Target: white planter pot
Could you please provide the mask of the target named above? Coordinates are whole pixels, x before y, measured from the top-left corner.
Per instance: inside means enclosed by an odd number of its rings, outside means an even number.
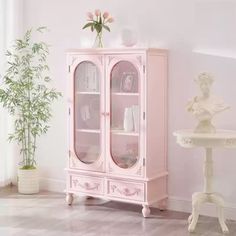
[[[18,169],[18,192],[24,194],[31,194],[38,193],[39,191],[39,183],[38,170],[36,169],[30,170],[26,170]]]

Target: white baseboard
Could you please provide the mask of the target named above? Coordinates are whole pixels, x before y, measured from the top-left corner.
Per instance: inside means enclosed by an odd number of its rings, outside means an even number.
[[[55,179],[49,178],[40,178],[40,188],[41,190],[45,190],[55,192],[63,192],[65,190],[66,186],[66,182],[62,180]]]
[[[40,178],[40,189],[49,191],[58,192],[62,192],[64,191],[66,186],[66,182],[62,180],[55,179],[49,178]],[[168,209],[171,210],[175,211],[191,213],[191,206],[192,208],[191,200],[189,200],[173,197],[172,196],[168,198]],[[201,207],[200,214],[203,215],[215,217],[217,216],[217,210],[215,205],[209,203],[205,204]],[[226,203],[225,211],[225,215],[226,219],[236,220],[236,206],[232,204]]]
[[[169,197],[168,202],[168,209],[170,210],[184,212],[191,213],[191,209],[192,205],[191,200],[186,200],[174,197]],[[200,210],[200,214],[203,215],[215,217],[217,216],[217,210],[215,205],[213,204],[207,203],[203,205],[202,205]],[[231,220],[236,220],[236,206],[232,204],[226,203],[226,206],[224,211],[225,215],[225,218]]]

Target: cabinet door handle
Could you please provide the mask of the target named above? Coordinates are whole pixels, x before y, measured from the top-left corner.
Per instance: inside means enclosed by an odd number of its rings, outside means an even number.
[[[101,112],[101,115],[105,116],[109,116],[111,114],[108,112]]]

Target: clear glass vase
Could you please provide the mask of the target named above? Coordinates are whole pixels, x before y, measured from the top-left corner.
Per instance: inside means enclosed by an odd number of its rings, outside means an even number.
[[[98,33],[97,33],[94,43],[93,48],[103,48],[102,35],[102,31]]]

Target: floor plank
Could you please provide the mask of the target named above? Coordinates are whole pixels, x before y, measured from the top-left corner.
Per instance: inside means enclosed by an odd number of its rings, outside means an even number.
[[[65,195],[60,193],[45,192],[35,195],[19,195],[15,187],[0,189],[0,236],[81,236],[123,236],[183,236],[189,235],[198,236],[217,236],[222,235],[218,222],[216,218],[206,217],[201,216],[198,223],[196,233],[190,235],[187,230],[187,219],[189,214],[171,211],[160,211],[152,208],[151,217],[146,219],[141,216],[141,206],[98,199],[86,199],[82,197],[76,198],[72,207],[68,206],[65,202]],[[230,232],[229,236],[236,236],[236,221],[227,221]]]

